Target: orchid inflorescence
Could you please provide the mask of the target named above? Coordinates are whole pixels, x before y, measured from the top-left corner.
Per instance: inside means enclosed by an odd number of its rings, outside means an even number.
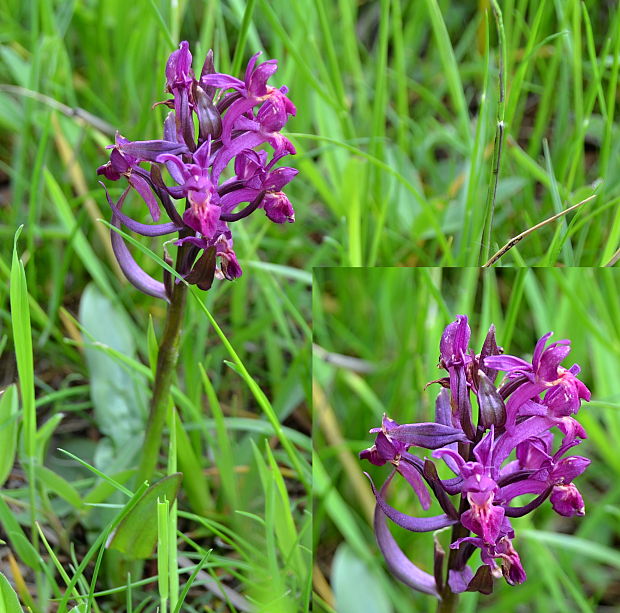
[[[436,399],[435,422],[401,425],[384,415],[382,426],[369,431],[376,434],[375,444],[359,454],[376,466],[392,463],[393,470],[379,490],[371,483],[376,499],[374,526],[378,544],[393,575],[414,589],[440,598],[447,592],[477,591],[491,593],[494,577],[504,577],[510,585],[521,584],[527,577],[512,542],[514,531],[509,520],[530,513],[549,498],[554,511],[565,517],[584,515],[585,509],[582,497],[572,481],[589,466],[590,460],[576,455],[562,456],[586,437],[585,429],[571,416],[579,410],[582,400],[590,401],[590,391],[577,377],[579,366],[565,368],[559,365],[570,351],[570,341],[562,340],[545,346],[552,333],[545,334],[536,344],[531,363],[511,355],[505,355],[497,345],[493,325],[489,330],[480,353],[476,354],[469,348],[470,330],[466,316],[459,315],[455,321],[447,326],[441,338],[439,367],[447,371],[448,376],[432,382],[443,386]],[[450,545],[447,585],[443,578],[444,552],[436,537],[434,575],[422,570],[407,558],[388,529],[386,517],[405,529],[416,532],[436,531],[452,525],[455,539]],[[416,517],[396,510],[386,500],[387,489],[397,472],[402,476],[415,493],[423,509],[431,506],[430,489],[444,513],[433,517]],[[436,464],[429,457],[422,459],[409,452],[410,447],[433,449],[432,458],[443,460],[455,477],[440,479]],[[476,549],[480,550],[482,564],[475,574],[466,563]],[[523,495],[534,495],[534,499],[522,506],[511,506],[515,499]],[[474,426],[471,395],[477,398],[478,420]],[[498,386],[494,383],[500,370],[506,373]],[[458,509],[450,496],[460,496]]]
[[[257,209],[261,208],[272,222],[281,223],[294,221],[294,210],[288,198],[281,190],[298,173],[293,167],[274,167],[284,156],[296,153],[292,143],[279,132],[296,109],[287,96],[287,87],[277,89],[266,84],[277,69],[277,60],[268,60],[257,66],[258,53],[251,58],[243,80],[215,71],[212,51],[208,53],[199,78],[194,76],[188,42],[184,41],[170,56],[166,68],[166,91],[174,97],[158,103],[171,109],[164,122],[162,140],[130,141],[117,133],[108,163],[100,167],[97,172],[113,182],[125,176],[129,185],[116,203],[105,190],[113,214],[112,225],[119,229],[122,223],[130,230],[144,236],[163,236],[178,232],[174,245],[183,246],[182,256],[177,261],[177,272],[185,281],[202,289],[210,289],[214,277],[233,280],[243,273],[234,252],[230,223],[246,217]],[[139,289],[147,294],[165,299],[170,298],[174,281],[170,273],[164,269],[164,283],[156,280],[139,267],[119,234],[112,230],[112,246],[124,274]],[[135,190],[146,204],[154,222],[159,221],[162,207],[171,221],[157,224],[143,224],[127,216],[121,209],[130,189]],[[234,175],[222,181],[222,175],[232,161]],[[267,150],[255,150],[265,143],[274,150],[270,160]],[[173,200],[184,200],[184,211],[178,212]],[[165,182],[162,169],[166,170],[172,181]],[[168,264],[172,263],[166,252],[165,258]],[[236,210],[242,203],[248,203],[240,210]]]

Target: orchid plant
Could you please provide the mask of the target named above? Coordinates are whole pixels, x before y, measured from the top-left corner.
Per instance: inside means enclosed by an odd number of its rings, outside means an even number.
[[[466,591],[493,592],[493,578],[503,577],[510,586],[525,582],[526,573],[512,541],[515,533],[510,520],[530,513],[549,498],[554,511],[564,517],[581,516],[585,513],[584,502],[573,480],[585,471],[591,460],[580,455],[564,455],[587,435],[575,417],[583,400],[590,401],[590,391],[577,377],[581,369],[576,364],[567,369],[560,365],[570,352],[570,341],[562,340],[546,345],[552,333],[545,334],[536,344],[531,362],[503,353],[496,343],[495,330],[491,325],[479,355],[469,347],[471,333],[467,317],[460,314],[455,321],[447,326],[441,338],[439,367],[447,371],[447,376],[432,382],[442,386],[436,400],[435,423],[399,424],[384,415],[381,427],[370,430],[377,436],[374,445],[360,453],[360,457],[377,466],[392,464],[392,471],[379,490],[370,482],[376,499],[374,527],[379,547],[392,574],[413,589],[439,598],[438,612],[454,611],[459,593]],[[386,518],[412,532],[427,532],[453,527],[446,575],[444,571],[445,552],[435,537],[434,574],[423,571],[406,557],[389,530]],[[397,510],[386,501],[387,491],[398,472],[415,494],[424,510],[431,506],[431,491],[444,513],[433,517],[418,517]],[[433,459],[443,461],[454,477],[442,480]],[[467,563],[477,549],[483,564],[474,573]],[[409,451],[413,447],[433,450],[432,457],[420,458]],[[524,505],[515,504],[515,499],[523,495],[535,496]],[[478,407],[476,422],[472,408],[472,395]],[[501,370],[504,374],[499,383],[494,383]]]
[[[279,132],[296,109],[287,96],[287,87],[275,88],[266,83],[277,70],[277,60],[269,60],[257,65],[258,53],[250,59],[243,80],[215,71],[212,51],[208,53],[198,79],[192,69],[192,57],[187,41],[170,55],[165,69],[166,91],[173,97],[155,104],[170,108],[163,125],[163,139],[130,141],[117,133],[108,162],[97,169],[97,173],[112,181],[126,179],[128,185],[116,203],[106,191],[112,213],[112,246],[122,271],[130,282],[141,291],[169,302],[166,322],[159,349],[157,368],[141,464],[138,473],[139,481],[151,478],[156,465],[172,376],[176,365],[178,343],[188,284],[204,290],[210,289],[215,278],[233,280],[243,273],[234,251],[231,225],[261,208],[271,221],[281,224],[294,221],[294,211],[288,197],[280,190],[298,174],[296,169],[277,165],[282,158],[295,152],[294,145]],[[174,266],[166,248],[171,242],[178,247],[174,275],[164,268],[162,280],[153,278],[136,263],[119,231],[122,226],[140,235],[149,237],[177,235],[164,244],[164,259],[169,267]],[[142,223],[123,212],[124,201],[130,191],[136,192],[146,206],[153,222],[159,222],[163,209],[169,220],[162,223]],[[258,148],[266,144],[273,152]]]

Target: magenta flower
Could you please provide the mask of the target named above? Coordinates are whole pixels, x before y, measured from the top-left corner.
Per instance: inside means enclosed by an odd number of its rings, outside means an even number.
[[[208,290],[214,278],[233,280],[243,274],[234,250],[230,225],[261,209],[270,220],[276,223],[294,222],[294,209],[282,189],[298,174],[294,168],[274,166],[286,155],[296,153],[293,145],[280,132],[295,109],[284,88],[276,89],[266,83],[277,70],[277,61],[269,60],[257,66],[258,53],[249,62],[244,82],[231,76],[215,72],[212,52],[208,53],[199,78],[193,74],[192,57],[187,41],[170,55],[165,69],[166,90],[173,98],[157,103],[171,109],[165,120],[162,140],[131,141],[117,134],[108,162],[96,171],[111,181],[126,178],[128,187],[116,203],[106,194],[113,214],[112,224],[119,229],[122,225],[143,236],[161,236],[178,233],[175,244],[184,248],[177,262],[177,271],[186,281]],[[119,234],[112,231],[112,245],[123,272],[137,288],[150,295],[169,300],[173,279],[164,271],[164,283],[152,278],[138,266]],[[122,210],[127,193],[133,189],[145,203],[154,222],[159,221],[163,209],[170,221],[163,223],[143,224],[127,216]],[[222,172],[232,164],[234,175],[222,182]],[[266,145],[274,149],[270,160],[268,150],[254,148]],[[183,212],[179,214],[175,202],[183,200]],[[164,181],[164,169],[172,180]]]
[[[493,578],[503,577],[511,586],[526,581],[526,574],[512,541],[515,535],[511,520],[529,513],[549,499],[555,512],[566,517],[585,514],[584,501],[573,481],[585,471],[591,460],[581,456],[565,454],[587,436],[582,427],[572,416],[579,410],[582,400],[590,400],[589,389],[577,378],[579,367],[575,365],[568,369],[560,365],[570,351],[570,341],[560,341],[544,347],[551,333],[542,337],[536,346],[531,363],[515,356],[503,355],[495,340],[495,328],[491,327],[479,355],[469,348],[471,333],[466,316],[460,316],[447,326],[441,338],[439,366],[447,371],[447,377],[435,381],[443,386],[436,401],[435,423],[399,424],[385,416],[381,427],[370,430],[377,435],[374,445],[360,453],[360,457],[379,467],[391,462],[393,470],[379,490],[370,482],[376,498],[375,529],[378,544],[392,573],[412,588],[442,598],[450,592],[477,591],[487,594],[493,590]],[[442,575],[444,554],[440,547],[435,549],[435,574],[431,575],[421,570],[401,551],[386,525],[386,518],[411,531],[431,531],[451,525],[456,536],[450,546],[458,553],[451,556],[445,579]],[[445,514],[430,517],[422,517],[397,510],[386,501],[386,491],[397,472],[402,475],[420,500],[423,509],[429,509],[431,491]],[[432,458],[443,460],[455,476],[449,479],[440,479]],[[482,564],[475,573],[467,564],[476,548],[480,550]],[[420,458],[409,451],[413,446],[433,450],[431,457]],[[526,505],[514,505],[518,496],[531,496]],[[499,371],[505,371],[504,381],[498,387],[494,382]],[[472,395],[478,404],[477,422],[472,411]],[[453,494],[461,497],[458,510],[449,497]]]

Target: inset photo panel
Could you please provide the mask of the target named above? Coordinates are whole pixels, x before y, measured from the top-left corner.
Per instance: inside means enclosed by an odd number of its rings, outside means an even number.
[[[518,611],[612,611],[618,605],[620,485],[620,391],[616,382],[620,366],[620,271],[612,269],[326,268],[314,270],[313,311],[314,323],[313,388],[315,611],[346,613]]]

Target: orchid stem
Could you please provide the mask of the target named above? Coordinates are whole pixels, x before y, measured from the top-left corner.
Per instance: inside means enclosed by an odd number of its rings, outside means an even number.
[[[146,480],[151,481],[156,468],[167,411],[170,389],[178,360],[180,333],[184,315],[187,291],[187,286],[183,283],[173,283],[172,295],[168,308],[163,335],[160,343],[150,410],[144,442],[143,451],[137,474],[137,486]]]
[[[458,595],[452,592],[446,584],[443,591],[442,590],[441,599],[438,603],[437,613],[454,613],[457,609],[458,599]]]

